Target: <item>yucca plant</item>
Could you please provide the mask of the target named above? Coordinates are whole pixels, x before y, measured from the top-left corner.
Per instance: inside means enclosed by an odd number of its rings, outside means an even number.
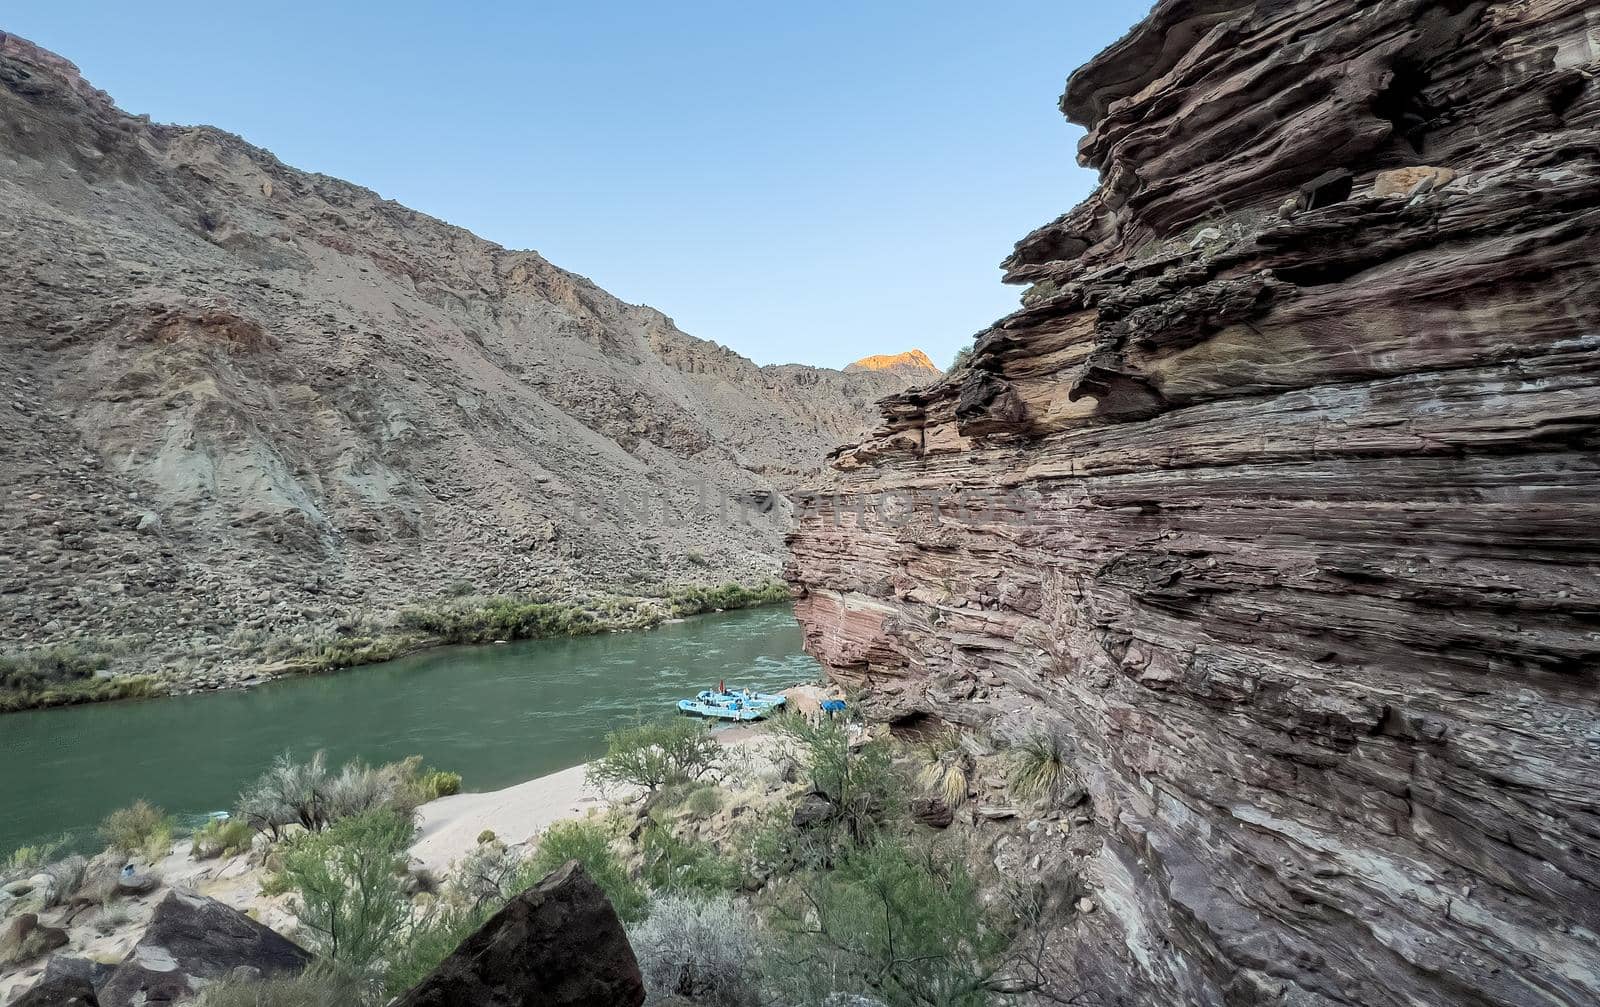
[[[920,780],[928,790],[943,800],[947,807],[953,810],[962,806],[967,798],[973,766],[972,756],[962,745],[960,731],[948,728],[922,747],[923,766]]]
[[[1054,802],[1065,790],[1072,774],[1070,745],[1062,735],[1047,731],[1036,731],[1021,742],[1014,750],[1009,781],[1011,791],[1018,797]]]

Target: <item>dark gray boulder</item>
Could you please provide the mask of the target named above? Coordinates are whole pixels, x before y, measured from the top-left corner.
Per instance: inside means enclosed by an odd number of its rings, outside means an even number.
[[[435,971],[397,1001],[392,1007],[640,1007],[646,996],[638,965],[621,924],[606,896],[574,860],[520,895],[463,942]]]
[[[144,936],[117,968],[99,993],[99,1007],[153,1007],[191,999],[205,983],[228,977],[237,968],[248,967],[269,978],[299,974],[311,960],[309,954],[280,935],[218,901],[173,890],[157,907]]]
[[[94,988],[90,981],[78,975],[66,973],[52,974],[48,969],[43,978],[14,1002],[11,1007],[100,1007]]]

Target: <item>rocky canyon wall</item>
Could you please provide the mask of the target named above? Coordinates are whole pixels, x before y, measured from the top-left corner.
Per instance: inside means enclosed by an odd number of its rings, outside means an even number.
[[[1068,735],[1091,796],[1098,846],[1076,866],[1100,908],[1069,921],[1064,986],[1099,1004],[1592,1004],[1600,1000],[1600,703],[1600,500],[1600,7],[1584,1],[1163,0],[1141,26],[1072,77],[1061,108],[1089,130],[1080,152],[1102,181],[1086,203],[1023,239],[1005,265],[1009,280],[1032,285],[1021,309],[980,337],[970,364],[929,387],[886,399],[880,430],[835,456],[845,496],[809,506],[793,536],[790,569],[809,648],[836,678],[867,687],[885,718],[938,717],[1011,738],[1042,729]]]

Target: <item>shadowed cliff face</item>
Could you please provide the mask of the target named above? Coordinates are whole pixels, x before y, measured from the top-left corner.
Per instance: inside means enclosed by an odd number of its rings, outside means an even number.
[[[1061,986],[1103,1004],[1589,1004],[1600,998],[1600,747],[1596,677],[1600,660],[1600,90],[1600,13],[1591,2],[1189,2],[1161,2],[1147,21],[1072,79],[1062,109],[1089,128],[1081,153],[1103,181],[1085,204],[1025,238],[1004,265],[1029,305],[981,336],[971,364],[930,387],[886,399],[881,429],[835,456],[847,496],[808,509],[790,543],[809,649],[839,678],[870,687],[886,717],[933,714],[1013,739],[1041,726],[1070,734],[1091,792],[1100,849],[1077,865],[1103,911],[1079,917],[1065,937],[1076,964]]]

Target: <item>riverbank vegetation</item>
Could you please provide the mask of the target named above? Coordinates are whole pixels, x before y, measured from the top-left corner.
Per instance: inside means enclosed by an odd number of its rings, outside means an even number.
[[[195,859],[243,849],[262,873],[264,893],[285,896],[299,928],[292,936],[319,956],[310,979],[217,984],[200,1001],[213,1007],[253,1004],[306,1007],[328,1003],[324,990],[340,989],[347,1005],[381,1005],[421,980],[510,900],[568,861],[578,861],[608,897],[627,929],[653,1004],[678,996],[709,1007],[822,1007],[862,996],[886,1007],[984,1007],[1012,1003],[1044,989],[1052,966],[1044,935],[1063,926],[1032,890],[1000,877],[993,843],[976,851],[961,828],[940,833],[920,823],[917,806],[956,800],[955,787],[1024,790],[1051,798],[1072,789],[1065,745],[1044,737],[1003,757],[950,732],[911,744],[858,723],[789,714],[775,719],[753,748],[701,747],[709,732],[696,721],[674,721],[617,730],[590,776],[634,794],[587,818],[559,822],[525,844],[508,844],[488,831],[440,877],[410,860],[418,805],[460,784],[453,774],[424,770],[418,758],[373,767],[357,761],[333,770],[322,757],[281,757],[243,788],[231,820],[209,824],[192,837]],[[142,802],[108,819],[107,842],[146,847],[170,820]],[[1007,765],[1012,779],[979,783],[977,775]]]
[[[146,696],[154,693],[155,681],[147,676],[106,677],[103,673],[110,666],[113,654],[95,647],[58,645],[0,657],[0,713]]]
[[[730,582],[719,586],[663,586],[626,593],[477,595],[470,584],[451,585],[441,596],[404,606],[387,615],[369,615],[298,633],[269,635],[259,630],[240,630],[227,640],[227,647],[246,662],[235,677],[324,674],[384,662],[437,646],[570,637],[653,628],[669,620],[701,614],[778,604],[790,600],[787,586],[776,580],[750,586]],[[111,673],[115,663],[136,655],[96,640],[0,655],[0,714],[49,707],[151,697],[182,689],[189,675],[181,663],[158,674]]]

